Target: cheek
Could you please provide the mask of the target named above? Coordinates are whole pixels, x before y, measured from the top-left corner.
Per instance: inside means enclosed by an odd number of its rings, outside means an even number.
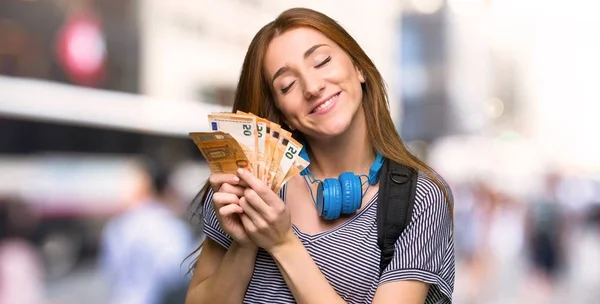
[[[302,109],[302,100],[297,96],[296,92],[291,92],[283,98],[279,98],[276,102],[277,108],[287,117],[292,117],[297,116]]]
[[[350,62],[345,63],[341,63],[337,66],[333,67],[328,73],[327,78],[333,82],[338,84],[344,86],[346,90],[351,90],[352,92],[356,92],[357,88],[360,89],[360,84],[359,75],[358,75]]]
[[[363,92],[362,89],[362,84],[360,78],[360,74],[359,74],[355,72],[350,72],[352,73],[348,73],[347,78],[348,76],[348,82],[351,87],[354,94],[357,98],[362,99]]]
[[[275,103],[276,107],[283,115],[286,121],[293,121],[295,116],[294,114],[295,112],[294,108],[292,104],[283,100],[277,100]]]

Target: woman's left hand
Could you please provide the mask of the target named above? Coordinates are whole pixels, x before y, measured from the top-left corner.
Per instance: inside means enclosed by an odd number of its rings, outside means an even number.
[[[291,215],[288,208],[278,195],[271,190],[265,183],[254,176],[246,170],[238,170],[238,175],[248,186],[244,191],[244,196],[240,198],[239,204],[244,212],[240,216],[243,224],[250,237],[258,246],[263,248],[268,252],[277,247],[292,241],[295,236],[291,223]]]

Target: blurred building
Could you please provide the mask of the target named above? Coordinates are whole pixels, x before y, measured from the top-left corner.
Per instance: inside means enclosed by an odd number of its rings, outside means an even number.
[[[378,67],[389,84],[391,96],[395,96],[396,87],[392,85],[397,75],[397,28],[401,7],[398,1],[384,0],[369,2],[323,1],[294,1],[290,0],[276,1],[254,0],[250,1],[230,0],[221,1],[217,6],[211,1],[196,1],[184,0],[172,2],[153,0],[140,1],[140,9],[143,41],[141,90],[143,94],[162,99],[187,100],[200,100],[205,103],[231,106],[233,99],[233,95],[246,50],[251,40],[258,30],[284,10],[294,6],[303,6],[319,10],[331,16],[344,26],[365,50]],[[392,100],[391,107],[395,120],[399,117],[399,100]]]

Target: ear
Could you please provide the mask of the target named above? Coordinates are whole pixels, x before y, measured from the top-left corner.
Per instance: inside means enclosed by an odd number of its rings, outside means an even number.
[[[360,83],[365,83],[366,81],[365,82],[365,77],[363,72],[360,68],[356,67],[356,69]]]

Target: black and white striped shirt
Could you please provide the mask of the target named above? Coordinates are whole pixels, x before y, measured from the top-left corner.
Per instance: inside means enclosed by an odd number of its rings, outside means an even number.
[[[377,244],[377,193],[365,207],[343,224],[333,229],[314,235],[305,234],[293,225],[294,230],[315,262],[337,293],[348,303],[371,303],[378,286],[388,282],[403,280],[418,280],[432,284],[425,303],[451,303],[455,275],[453,233],[450,213],[442,192],[431,179],[424,174],[420,174],[417,185],[417,190],[411,222],[395,244],[395,251],[393,260],[379,277],[380,251]],[[254,272],[246,293],[244,303],[296,303],[283,278],[276,264],[266,251],[260,249],[257,255]],[[206,235],[227,249],[233,240],[221,228],[211,204],[212,193],[209,194],[203,208],[203,228]],[[285,187],[280,191],[280,195],[285,202]]]

